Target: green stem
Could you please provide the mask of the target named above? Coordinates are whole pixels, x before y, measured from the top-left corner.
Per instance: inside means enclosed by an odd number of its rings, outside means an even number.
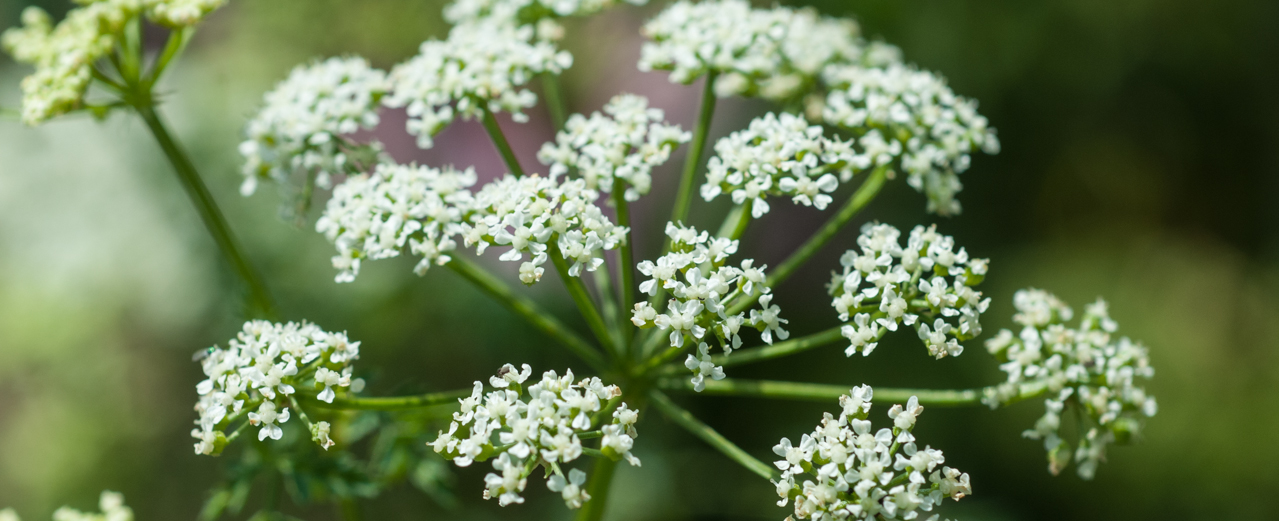
[[[700,394],[716,395],[747,396],[829,402],[849,393],[850,386],[761,380],[724,379],[716,381],[706,380],[704,389]],[[908,389],[876,387],[873,393],[873,403],[905,403],[912,396],[916,396],[922,405],[942,407],[961,407],[982,405],[981,399],[988,388],[955,390]],[[684,379],[668,378],[658,381],[658,387],[666,390],[694,392],[692,384]],[[1028,399],[1043,393],[1047,388],[1040,384],[1027,384],[1022,386],[1018,399]]]
[[[543,85],[543,91],[546,101],[549,113],[556,132],[563,130],[566,122],[566,111],[562,89],[560,87],[558,75],[547,72],[541,74]]]
[[[154,63],[144,83],[144,87],[149,90],[157,83],[172,61],[185,47],[188,42],[193,31],[186,28],[179,27],[171,30],[164,49]]]
[[[584,504],[576,517],[577,521],[599,521],[604,515],[609,497],[613,477],[617,466],[617,462],[601,455],[595,459],[594,469],[587,486],[587,492],[592,498]],[[587,449],[583,448],[584,455]]]
[[[553,237],[547,252],[559,275],[589,327],[607,352],[616,352],[610,332],[604,320],[581,280],[577,277],[570,276],[568,272],[568,266]]]
[[[634,293],[635,289],[634,276],[635,264],[633,258],[633,233],[630,226],[629,205],[624,196],[625,190],[625,183],[615,179],[612,197],[616,213],[617,225],[627,228],[625,240],[618,248],[618,273],[620,289],[619,294],[619,323],[625,347],[631,349],[634,338],[634,327],[630,320],[630,313],[635,301]]]
[[[837,342],[842,339],[841,331],[842,325],[821,332],[781,342],[768,346],[736,350],[730,355],[716,355],[712,357],[712,362],[717,365],[724,366],[737,365],[773,359],[803,352],[818,347]]]
[[[617,304],[617,298],[612,288],[611,277],[606,263],[592,273],[598,295],[599,300],[603,309],[603,317],[610,332],[615,353],[620,359],[625,355],[625,346],[622,335],[619,310]]]
[[[748,200],[743,204],[734,206],[726,216],[717,234],[718,237],[736,240],[740,238],[751,221],[752,217],[751,208],[753,204],[753,200]]]
[[[260,312],[269,318],[274,318],[276,314],[274,302],[261,278],[248,261],[214,199],[187,155],[177,144],[150,103],[139,103],[134,106],[152,133],[177,173],[178,177],[209,232],[228,261],[248,288],[251,300]]]
[[[788,258],[771,271],[765,285],[774,288],[782,283],[796,270],[824,246],[861,210],[878,194],[886,179],[888,165],[883,165],[872,171],[867,178],[841,209],[806,242]]]
[[[714,86],[717,75],[714,71],[707,73],[700,101],[699,115],[686,159],[670,221],[680,223],[686,219],[688,213],[696,175],[707,139],[717,99],[714,92]]]
[[[710,427],[698,419],[688,411],[677,406],[663,393],[657,389],[649,390],[649,396],[653,404],[666,416],[676,423],[752,472],[766,479],[775,479],[779,477],[778,471],[773,467],[755,458]]]
[[[543,310],[529,298],[516,294],[502,281],[478,266],[455,255],[447,265],[457,273],[467,279],[538,329],[570,350],[594,369],[601,371],[606,367],[605,361],[598,351],[567,326]]]
[[[469,397],[474,389],[468,388],[459,390],[394,397],[336,397],[332,403],[326,403],[321,401],[303,397],[309,404],[322,408],[336,410],[372,410],[387,411],[411,409],[454,403],[461,398]]]
[[[520,165],[518,160],[506,139],[497,121],[491,111],[490,112],[486,106],[483,111],[482,123],[494,144],[511,173],[517,177],[523,177],[525,174]]]

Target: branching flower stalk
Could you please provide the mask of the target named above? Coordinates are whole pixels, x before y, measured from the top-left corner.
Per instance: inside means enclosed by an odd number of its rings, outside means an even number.
[[[413,482],[439,500],[432,476],[482,461],[493,468],[474,492],[503,506],[524,503],[530,479],[539,479],[584,521],[603,517],[617,463],[639,466],[636,425],[654,410],[748,471],[770,482],[796,519],[937,519],[946,503],[973,494],[972,476],[947,466],[942,451],[918,443],[911,431],[924,407],[1002,407],[1042,397],[1046,413],[1024,436],[1044,442],[1054,475],[1074,461],[1081,478],[1092,479],[1109,446],[1133,440],[1158,406],[1142,385],[1153,373],[1145,346],[1120,337],[1103,300],[1088,307],[1075,327],[1071,308],[1046,292],[1028,289],[1013,296],[1021,332],[1003,331],[984,341],[1007,381],[972,389],[913,389],[730,378],[727,369],[838,345],[845,354],[868,356],[892,333],[918,338],[928,359],[961,356],[983,333],[981,318],[992,300],[977,289],[991,266],[930,224],[903,229],[861,218],[861,233],[832,269],[830,285],[809,299],[833,307],[831,323],[819,331],[795,334],[774,298],[778,287],[838,237],[896,177],[924,195],[929,213],[959,214],[959,175],[971,167],[973,152],[997,153],[999,142],[975,103],[952,92],[940,76],[905,63],[895,46],[863,40],[854,22],[787,7],[756,9],[744,0],[675,1],[645,26],[640,70],[666,71],[674,84],[702,82],[697,123],[690,133],[671,123],[642,96],[620,93],[597,112],[564,116],[556,79],[574,60],[558,46],[564,17],[594,14],[616,1],[457,0],[444,10],[454,28],[444,40],[427,40],[416,55],[384,73],[356,56],[304,63],[267,94],[242,143],[246,197],[265,183],[279,186],[289,208],[331,189],[315,228],[335,247],[336,282],[353,283],[367,262],[414,255],[418,276],[445,265],[596,372],[587,377],[508,364],[469,388],[400,396],[368,396],[354,366],[362,345],[311,323],[248,322],[232,341],[196,354],[206,378],[197,385],[194,452],[215,456],[243,443],[242,456],[342,465],[357,458],[352,447],[376,430],[380,447],[398,447],[421,466]],[[114,107],[86,101],[87,85],[95,81],[145,117],[182,176],[204,185],[155,115],[150,88],[190,35],[190,24],[219,3],[100,0],[84,6],[56,28],[35,10],[24,16],[26,27],[5,34],[5,47],[38,70],[25,82],[24,116],[31,124],[72,110],[107,111]],[[741,447],[668,396],[670,392],[840,403],[811,433],[772,446],[773,465],[762,459],[769,447]],[[483,184],[472,168],[395,163],[376,141],[357,142],[351,134],[375,127],[384,108],[405,110],[408,132],[423,147],[458,117],[482,122],[509,172]],[[739,238],[781,200],[833,215],[779,265],[769,268],[742,251]],[[660,254],[648,258],[633,249],[630,204],[652,192],[654,171],[688,144]],[[540,77],[558,132],[537,154],[543,171],[519,164],[494,116],[500,111],[519,125],[539,99],[528,84]],[[513,277],[528,287],[541,281],[550,261],[590,331],[579,332],[465,250],[518,264]],[[716,101],[727,96],[758,97],[776,109],[714,142],[714,155],[702,163]],[[686,224],[702,165],[701,199],[728,198],[733,203],[715,234]],[[176,27],[147,73],[136,30],[139,17]],[[890,427],[872,427],[871,403],[887,403]],[[224,252],[242,261],[223,222]],[[356,499],[336,493],[334,503],[351,513]],[[205,190],[198,206],[222,222]],[[857,185],[845,201],[835,200],[844,184]],[[51,60],[71,47],[77,60]]]

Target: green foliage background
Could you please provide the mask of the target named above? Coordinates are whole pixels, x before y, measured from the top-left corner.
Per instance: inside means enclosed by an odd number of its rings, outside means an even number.
[[[829,1],[812,3],[827,13],[858,17],[866,33],[903,47],[908,60],[944,74],[959,93],[978,99],[1003,141],[1000,156],[978,158],[964,179],[964,215],[947,221],[923,214],[923,200],[898,181],[867,214],[900,227],[932,221],[974,253],[994,260],[985,291],[995,299],[987,330],[1007,325],[1012,292],[1027,285],[1048,288],[1079,307],[1101,294],[1108,298],[1123,333],[1148,343],[1157,372],[1150,388],[1161,404],[1140,445],[1115,448],[1094,482],[1048,475],[1039,443],[1019,437],[1042,411],[1033,403],[1004,410],[928,410],[917,434],[946,452],[948,463],[972,473],[976,493],[954,512],[963,519],[1279,519],[1279,443],[1279,124],[1279,4],[1261,0]],[[232,336],[239,324],[237,288],[144,128],[122,113],[103,123],[73,117],[35,129],[0,121],[0,505],[16,506],[26,519],[44,519],[60,504],[91,508],[101,488],[121,490],[143,520],[192,519],[223,471],[222,461],[192,455],[187,435],[198,372],[190,353]],[[515,318],[443,269],[417,279],[406,259],[371,264],[354,285],[334,285],[323,238],[277,219],[274,195],[237,196],[240,129],[266,90],[297,63],[319,56],[358,53],[385,67],[411,55],[422,38],[445,33],[438,2],[417,0],[236,0],[207,23],[170,79],[165,110],[291,319],[306,318],[365,342],[360,365],[376,394],[452,389],[492,373],[502,362],[530,363],[540,371],[574,363]],[[782,519],[770,486],[654,416],[642,424],[637,451],[645,466],[619,473],[609,519]],[[571,27],[567,44],[578,60],[566,77],[571,109],[589,112],[620,89],[647,94],[688,127],[697,91],[632,71],[639,41],[635,31],[653,7],[623,9]],[[834,347],[764,367],[735,368],[735,375],[855,384],[971,387],[998,381],[1000,375],[976,342],[961,358],[932,362],[912,340],[901,335],[869,358],[847,359]],[[504,508],[479,500],[484,465],[458,472],[452,486],[462,505],[452,510],[405,484],[364,506],[367,520],[566,517],[558,499],[533,491],[527,505]],[[683,402],[747,450],[764,457],[778,438],[807,431],[831,405],[694,397]],[[836,323],[820,285],[851,234],[779,290],[778,301],[798,332],[810,332]],[[825,216],[779,203],[773,215],[746,234],[744,249],[773,264]],[[732,101],[717,114],[715,136],[739,127],[768,107]],[[15,107],[22,68],[0,60],[0,106]],[[563,316],[574,316],[562,292],[547,283],[531,290]],[[514,140],[527,157],[546,136],[536,117]],[[487,141],[474,142],[481,170],[500,168]],[[13,25],[25,1],[0,2],[0,26]],[[330,507],[288,508],[304,519],[332,519]],[[659,195],[636,211],[655,220],[667,209]],[[657,244],[650,239],[636,257],[653,258]],[[430,151],[411,156],[427,162],[446,157]],[[640,222],[637,231],[652,238],[656,224]],[[46,0],[55,15],[68,5]],[[715,220],[705,209],[693,219]]]

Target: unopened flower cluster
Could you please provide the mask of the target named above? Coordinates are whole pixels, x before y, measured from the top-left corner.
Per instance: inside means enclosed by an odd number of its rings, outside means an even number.
[[[647,302],[636,303],[632,311],[632,323],[641,328],[656,327],[663,331],[670,330],[669,340],[672,347],[682,348],[687,340],[698,344],[697,354],[689,356],[686,364],[695,374],[693,382],[699,392],[702,388],[704,376],[723,378],[722,370],[710,363],[709,348],[703,340],[708,332],[712,333],[727,354],[741,345],[740,331],[744,325],[759,330],[762,341],[771,344],[774,337],[785,340],[790,334],[782,327],[788,321],[780,317],[780,308],[770,303],[773,296],[765,284],[764,266],[756,267],[753,259],[744,259],[739,266],[727,265],[726,260],[738,250],[738,241],[726,238],[712,237],[706,232],[668,222],[665,232],[672,242],[671,252],[653,261],[641,261],[636,268],[649,279],[640,284],[639,289],[650,296],[656,295],[660,287],[672,294],[665,311],[661,313]],[[737,302],[748,302],[757,299],[761,309],[751,309],[749,317],[743,311],[731,315],[728,309]]]
[[[571,370],[561,377],[554,371],[546,371],[539,382],[523,387],[533,370],[526,364],[519,370],[507,363],[489,382],[494,390],[485,394],[481,382],[475,382],[473,395],[460,400],[460,410],[455,414],[447,432],[440,432],[438,438],[430,444],[434,451],[452,459],[457,466],[466,467],[477,461],[492,459],[494,472],[485,477],[485,499],[497,498],[501,506],[522,502],[528,478],[539,464],[547,468],[548,488],[561,494],[569,508],[577,508],[590,499],[583,486],[586,473],[575,469],[565,473],[561,467],[583,455],[582,435],[598,430],[601,451],[605,456],[639,466],[641,462],[630,452],[637,434],[634,427],[639,415],[622,403],[608,417],[607,402],[622,395],[616,385],[605,386],[597,377],[575,382]]]
[[[67,506],[60,507],[52,515],[53,521],[131,521],[135,520],[133,510],[125,505],[123,495],[117,492],[109,491],[102,491],[99,500],[100,513],[86,513]],[[6,508],[0,511],[0,521],[22,521],[13,509]]]
[[[712,157],[707,166],[706,181],[699,191],[708,202],[726,192],[736,205],[750,204],[753,218],[760,218],[771,209],[765,198],[770,195],[790,197],[794,203],[824,210],[833,199],[829,194],[838,189],[840,178],[851,179],[854,167],[862,162],[847,143],[824,137],[821,125],[811,125],[801,116],[784,113],[780,115],[769,113],[752,121],[747,129],[735,132],[717,142],[715,146],[716,156]]]
[[[572,16],[587,16],[621,3],[617,0],[456,0],[443,8],[444,19],[451,23],[461,25],[484,20],[497,20],[518,25],[530,25],[536,28],[538,39],[557,40],[563,36],[563,28],[555,19]],[[644,5],[648,0],[620,0],[633,5]]]
[[[825,122],[860,131],[857,143],[864,153],[873,157],[877,165],[898,164],[907,175],[907,183],[928,197],[928,211],[946,215],[959,214],[961,207],[955,196],[963,188],[958,176],[970,166],[972,152],[979,150],[992,154],[999,152],[999,143],[986,118],[978,114],[976,101],[956,95],[939,75],[899,63],[880,67],[853,65],[828,67],[825,72],[826,81],[832,88],[821,113]]]
[[[859,61],[866,50],[857,26],[853,21],[820,16],[811,9],[796,10],[791,8],[753,9],[746,0],[717,0],[694,3],[681,1],[671,5],[643,27],[644,33],[654,41],[644,44],[639,65],[641,70],[669,70],[671,82],[687,84],[708,73],[716,73],[718,77],[714,86],[717,95],[722,97],[734,95],[756,96],[775,101],[790,101],[811,90],[820,79],[820,71],[829,64]]]
[[[811,434],[804,434],[797,446],[785,437],[773,450],[782,459],[774,463],[783,474],[776,484],[780,507],[794,500],[794,519],[828,520],[833,519],[915,519],[939,506],[946,497],[957,500],[972,493],[969,475],[944,465],[945,459],[942,452],[927,446],[919,448],[911,431],[923,409],[913,395],[905,406],[895,404],[887,413],[894,427],[875,430],[868,419],[873,392],[872,387],[863,385],[840,397],[841,411],[838,416],[827,413]]]
[[[915,326],[920,339],[933,357],[959,356],[964,349],[960,343],[981,334],[980,316],[990,305],[974,287],[982,281],[987,270],[988,260],[971,258],[962,246],[956,252],[954,238],[936,233],[935,227],[915,226],[902,247],[900,231],[892,225],[868,223],[857,240],[860,251],[849,250],[841,258],[842,272],[835,272],[829,289],[834,296],[832,304],[843,321],[853,320],[842,327],[841,334],[851,342],[845,353],[850,356],[857,352],[868,355],[888,331],[896,331],[900,324]]]
[[[368,148],[343,137],[359,130],[375,128],[379,121],[378,111],[380,99],[390,89],[385,72],[371,67],[364,58],[335,58],[295,68],[288,77],[264,96],[264,107],[246,126],[247,139],[240,144],[240,153],[247,159],[242,171],[246,177],[240,192],[246,196],[253,193],[260,179],[268,178],[285,185],[296,171],[314,176],[315,185],[328,189],[333,176],[357,173],[363,169],[348,156],[349,150]],[[375,149],[363,155],[376,155]]]
[[[586,181],[586,187],[608,193],[613,191],[617,179],[626,182],[624,196],[627,201],[635,201],[650,191],[652,183],[651,172],[653,168],[666,162],[674,148],[691,140],[691,134],[664,122],[662,109],[648,107],[648,100],[640,96],[622,94],[614,97],[603,108],[603,114],[596,112],[588,117],[578,114],[572,115],[558,134],[555,143],[545,143],[538,154],[539,161],[550,166],[550,176],[555,177],[571,172]]]
[[[1126,442],[1139,433],[1144,419],[1156,415],[1158,402],[1137,381],[1153,377],[1146,347],[1125,338],[1112,338],[1118,326],[1109,316],[1106,303],[1100,300],[1086,307],[1077,329],[1065,325],[1073,316],[1072,308],[1043,290],[1029,289],[1016,292],[1014,302],[1017,312],[1013,320],[1023,328],[1018,335],[1006,329],[986,342],[987,349],[1002,362],[1001,369],[1008,374],[1008,380],[984,399],[993,407],[1016,400],[1023,385],[1045,386],[1053,396],[1045,400],[1046,412],[1024,436],[1043,440],[1048,454],[1050,472],[1057,474],[1071,462],[1071,445],[1061,437],[1062,414],[1066,407],[1082,410],[1076,430],[1081,434],[1073,453],[1078,474],[1085,479],[1093,478],[1099,462],[1104,461],[1106,445]]]
[[[27,125],[37,125],[51,118],[83,107],[85,95],[92,80],[94,63],[106,57],[115,47],[127,23],[143,14],[153,22],[172,27],[192,26],[213,10],[225,4],[227,0],[89,0],[78,2],[84,5],[68,12],[64,20],[55,25],[48,13],[38,7],[28,6],[22,13],[23,27],[6,30],[0,42],[16,61],[34,66],[36,71],[22,80],[22,118]]]
[[[350,342],[344,333],[329,333],[310,323],[278,323],[257,320],[244,323],[242,331],[223,348],[216,346],[200,353],[202,368],[207,378],[196,385],[199,396],[195,409],[199,416],[193,433],[196,454],[219,454],[229,440],[223,429],[236,418],[245,415],[249,425],[258,428],[258,440],[281,439],[283,432],[281,426],[291,418],[289,406],[293,397],[304,384],[311,383],[317,392],[314,398],[331,404],[343,387],[357,393],[363,386],[362,380],[351,378],[352,362],[359,357],[359,342]],[[328,423],[322,422],[310,427],[315,440],[327,449],[333,443],[328,437]]]
[[[418,145],[426,149],[433,145],[432,137],[460,115],[467,119],[483,118],[484,112],[508,112],[517,123],[528,120],[523,110],[534,106],[538,97],[525,85],[540,73],[559,74],[572,64],[572,55],[557,49],[552,43],[534,40],[534,28],[488,19],[454,27],[445,41],[429,40],[421,44],[418,55],[392,69],[390,78],[394,89],[384,102],[389,106],[406,108],[408,115],[407,132],[418,137]]]

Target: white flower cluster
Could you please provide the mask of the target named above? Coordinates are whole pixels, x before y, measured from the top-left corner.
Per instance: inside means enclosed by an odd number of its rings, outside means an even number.
[[[523,502],[527,479],[538,465],[545,466],[550,477],[547,485],[552,491],[560,492],[568,507],[575,509],[590,499],[584,487],[585,473],[575,469],[565,475],[560,466],[575,460],[583,454],[582,438],[601,437],[600,450],[606,457],[624,460],[637,467],[641,462],[630,452],[637,434],[634,427],[639,414],[622,403],[608,417],[607,402],[622,395],[616,385],[605,386],[597,377],[575,382],[571,370],[561,377],[554,371],[546,371],[539,382],[523,386],[533,371],[526,363],[520,371],[508,363],[489,382],[495,389],[484,395],[482,382],[476,381],[472,396],[460,400],[460,409],[453,417],[448,432],[441,432],[429,446],[461,467],[492,458],[495,472],[485,476],[485,499],[498,498],[500,506]]]
[[[837,189],[841,178],[850,180],[855,165],[861,163],[848,143],[823,137],[821,125],[811,125],[801,116],[785,113],[778,115],[769,113],[752,121],[747,129],[735,132],[717,142],[715,146],[716,155],[709,160],[706,180],[699,192],[707,202],[726,192],[735,204],[750,204],[752,216],[758,219],[771,209],[765,198],[769,195],[792,197],[792,202],[824,210],[833,199],[829,194]]]
[[[1043,440],[1048,454],[1051,472],[1056,475],[1071,462],[1071,445],[1061,437],[1062,412],[1067,406],[1082,411],[1076,431],[1081,435],[1074,453],[1078,474],[1085,479],[1093,478],[1099,462],[1104,461],[1106,446],[1111,443],[1126,443],[1139,433],[1144,419],[1156,415],[1158,403],[1136,381],[1153,377],[1146,347],[1127,338],[1112,339],[1118,325],[1109,316],[1106,302],[1099,300],[1085,309],[1077,329],[1064,325],[1073,315],[1072,310],[1054,296],[1040,289],[1019,290],[1013,298],[1017,312],[1013,320],[1023,327],[1019,335],[1005,329],[986,343],[987,349],[1002,362],[1001,369],[1008,374],[1008,380],[986,396],[984,401],[993,407],[1017,400],[1019,388],[1026,384],[1044,385],[1053,396],[1045,401],[1046,412],[1024,436]]]
[[[83,512],[67,506],[60,507],[52,515],[53,521],[131,521],[135,519],[132,509],[124,504],[124,498],[121,493],[105,490],[100,494],[99,503],[100,513],[91,513]],[[20,521],[18,515],[12,509],[5,509],[0,512],[0,521]]]
[[[475,183],[475,172],[415,166],[381,165],[372,176],[354,176],[336,188],[316,228],[338,247],[338,255],[333,258],[334,267],[340,270],[337,282],[351,282],[358,273],[361,259],[379,259],[397,256],[407,244],[411,252],[424,258],[414,270],[421,276],[433,264],[446,264],[459,236],[467,247],[474,246],[480,255],[492,244],[512,247],[499,258],[506,261],[521,261],[520,280],[530,285],[540,280],[552,249],[563,259],[572,263],[568,270],[569,276],[579,276],[583,270],[593,271],[603,264],[602,251],[616,248],[626,240],[627,228],[614,225],[595,203],[600,193],[587,188],[583,179],[558,181],[537,175],[520,178],[509,176],[493,181],[474,194],[467,189]]]
[[[406,131],[418,138],[418,145],[424,148],[433,146],[432,137],[455,119],[456,113],[467,119],[482,117],[484,110],[492,112],[507,111],[517,122],[528,120],[523,111],[536,103],[537,96],[524,86],[537,75],[543,73],[559,74],[572,64],[572,55],[545,41],[534,41],[534,28],[527,26],[518,26],[498,20],[482,20],[454,27],[445,41],[429,40],[421,45],[419,54],[391,71],[392,91],[384,101],[389,107],[406,107],[409,118]]]
[[[891,225],[867,223],[857,241],[861,251],[849,250],[840,259],[843,271],[834,273],[829,289],[834,296],[832,304],[843,321],[853,320],[842,327],[842,334],[852,342],[845,352],[849,357],[858,351],[867,356],[887,332],[897,330],[899,324],[914,325],[929,354],[939,359],[948,356],[957,356],[963,352],[962,342],[981,334],[980,315],[988,308],[990,300],[974,289],[984,278],[988,264],[987,259],[970,259],[964,247],[955,252],[954,238],[937,233],[935,227],[916,226],[911,232],[903,248],[900,243],[900,231]]]
[[[364,165],[353,164],[347,154],[348,150],[369,148],[341,137],[361,129],[373,129],[379,122],[378,109],[381,98],[390,88],[385,72],[371,67],[362,57],[336,58],[296,67],[287,78],[264,96],[264,108],[246,125],[247,140],[241,143],[239,151],[247,159],[242,171],[246,177],[241,189],[243,195],[252,195],[260,179],[270,179],[284,184],[298,171],[314,177],[315,185],[329,189],[332,176],[359,172]]]
[[[144,12],[155,22],[172,26],[193,25],[209,12],[224,4],[226,0],[83,0],[80,7],[70,10],[62,21],[55,25],[46,11],[34,6],[27,7],[22,14],[23,27],[8,29],[0,39],[0,43],[18,62],[33,65],[36,71],[22,80],[22,118],[27,125],[37,125],[51,118],[81,108],[93,76],[94,63],[108,55],[115,47],[127,23]]]
[[[466,24],[484,20],[499,20],[520,25],[535,25],[539,39],[558,40],[563,35],[563,28],[553,19],[562,17],[590,15],[618,4],[619,0],[456,0],[444,7],[443,15],[446,21],[455,24]],[[648,0],[621,0],[631,5],[644,5]]]
[[[352,282],[358,273],[363,259],[382,259],[398,256],[406,244],[424,258],[415,270],[422,274],[433,263],[446,264],[450,258],[446,253],[456,248],[452,238],[465,208],[471,207],[472,195],[467,189],[477,181],[473,169],[458,171],[451,168],[437,169],[432,167],[380,164],[372,174],[352,176],[336,188],[315,228],[339,250],[331,260],[339,273],[335,279],[339,282]]]
[[[248,424],[259,427],[258,440],[279,439],[284,435],[281,427],[291,416],[288,406],[298,387],[311,382],[319,392],[314,398],[331,403],[343,386],[356,393],[363,389],[363,380],[351,378],[352,362],[359,357],[359,342],[350,342],[344,333],[329,333],[310,323],[277,323],[257,320],[244,323],[243,329],[224,349],[216,346],[198,353],[206,378],[196,386],[199,397],[195,410],[200,416],[192,433],[196,454],[219,454],[229,440],[222,429],[247,411]],[[326,448],[330,445],[327,422],[311,427],[317,442]]]
[[[958,500],[972,493],[969,475],[944,465],[943,453],[930,447],[919,448],[911,431],[923,409],[913,395],[905,406],[895,405],[887,412],[895,427],[873,431],[872,422],[868,420],[873,392],[870,386],[863,385],[840,397],[841,411],[837,417],[828,412],[812,433],[803,435],[797,447],[787,437],[774,447],[774,452],[784,459],[774,462],[783,475],[775,484],[780,498],[779,507],[794,499],[794,519],[830,520],[835,519],[916,519],[924,512],[930,512],[948,497]]]
[[[972,151],[981,150],[992,155],[999,152],[999,143],[986,118],[978,114],[976,101],[956,95],[939,75],[898,63],[881,67],[869,67],[854,65],[828,67],[825,72],[825,81],[832,86],[822,116],[825,122],[855,130],[861,134],[856,139],[858,147],[878,165],[887,165],[899,161],[900,167],[907,175],[907,183],[928,197],[928,211],[944,215],[959,214],[961,207],[955,196],[963,188],[958,176],[970,166]]]
[[[588,117],[578,114],[570,116],[554,143],[545,143],[538,154],[539,161],[550,166],[550,176],[557,177],[571,171],[586,181],[587,187],[608,193],[612,191],[615,179],[626,181],[625,200],[633,201],[648,193],[652,186],[651,173],[653,168],[666,162],[674,148],[691,140],[691,134],[681,130],[680,126],[664,124],[662,109],[648,107],[648,100],[641,96],[624,94],[613,97],[603,108],[603,114],[596,112]]]
[[[859,28],[853,21],[819,16],[814,10],[777,7],[770,9],[753,9],[746,0],[712,0],[696,3],[681,1],[673,4],[644,26],[644,33],[653,40],[643,46],[639,70],[669,70],[671,82],[689,84],[710,71],[719,74],[715,87],[716,94],[722,97],[736,95],[757,96],[776,101],[796,100],[814,88],[824,67],[833,64],[860,61],[865,51]]]
[[[655,296],[659,287],[670,291],[672,296],[665,312],[661,313],[647,302],[636,303],[632,311],[632,323],[640,328],[656,327],[663,331],[670,330],[670,346],[682,348],[686,339],[699,344],[697,356],[690,355],[686,364],[695,374],[693,382],[700,392],[704,376],[723,375],[722,370],[709,365],[708,347],[702,340],[708,331],[713,333],[726,353],[740,347],[742,343],[739,333],[744,325],[760,330],[762,340],[770,345],[775,337],[784,340],[790,335],[782,326],[788,320],[780,318],[780,307],[770,304],[773,296],[769,288],[764,285],[765,267],[755,267],[753,259],[744,259],[738,267],[726,265],[727,258],[737,252],[738,241],[725,238],[713,238],[706,232],[668,222],[665,232],[672,242],[671,252],[654,261],[641,261],[636,268],[650,278],[639,285],[640,292]],[[743,312],[731,315],[727,311],[737,301],[751,301],[757,298],[761,309],[751,309],[749,317]]]

